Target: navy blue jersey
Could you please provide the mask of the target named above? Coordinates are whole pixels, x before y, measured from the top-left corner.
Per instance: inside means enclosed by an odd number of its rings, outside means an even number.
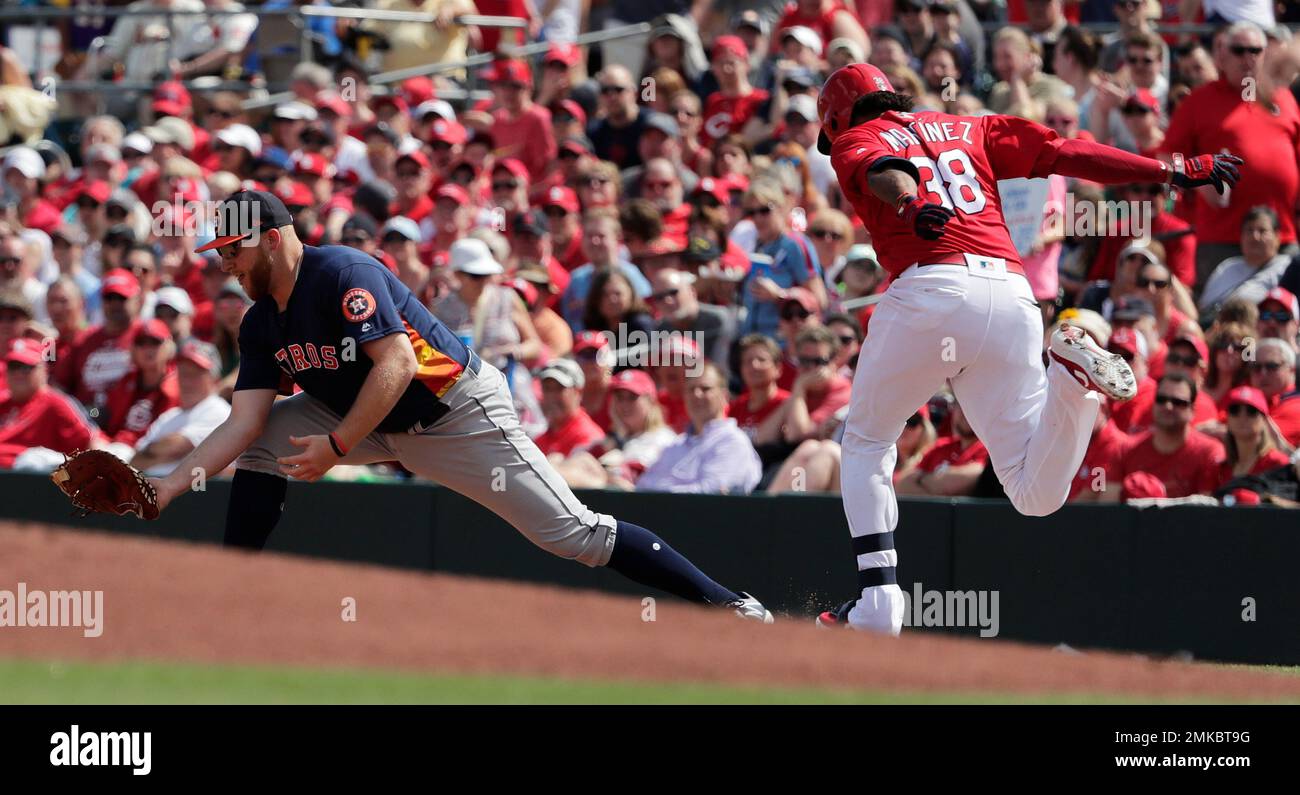
[[[447,411],[440,399],[454,385],[470,361],[470,352],[458,336],[441,323],[398,278],[372,257],[352,248],[340,246],[305,247],[299,272],[285,312],[280,312],[273,296],[264,296],[246,312],[239,332],[240,370],[235,389],[274,389],[289,395],[292,382],[343,417],[351,409],[373,365],[362,349],[364,343],[398,332],[410,337],[419,365],[416,375],[393,409],[375,429],[387,433],[405,431],[417,423],[429,423]]]

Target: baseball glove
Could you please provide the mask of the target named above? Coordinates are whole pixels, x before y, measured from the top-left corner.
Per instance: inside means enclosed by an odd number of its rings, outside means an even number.
[[[94,512],[136,516],[148,520],[156,519],[159,514],[155,489],[141,473],[112,454],[101,450],[75,451],[51,473],[51,480],[65,493],[84,516]]]

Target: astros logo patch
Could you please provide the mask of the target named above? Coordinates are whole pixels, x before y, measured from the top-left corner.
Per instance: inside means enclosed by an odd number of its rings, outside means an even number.
[[[370,317],[374,314],[376,307],[375,299],[367,290],[360,288],[353,288],[347,292],[343,298],[342,307],[344,318],[350,322],[360,322]]]

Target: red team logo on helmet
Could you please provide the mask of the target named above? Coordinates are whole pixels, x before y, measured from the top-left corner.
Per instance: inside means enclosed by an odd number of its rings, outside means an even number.
[[[869,64],[859,63],[845,66],[830,74],[819,95],[817,107],[821,125],[818,141],[818,150],[829,155],[831,144],[837,136],[849,128],[854,105],[864,95],[879,91],[895,91],[889,81],[879,69]]]
[[[361,322],[372,316],[376,308],[374,297],[367,290],[360,288],[355,288],[348,291],[345,295],[342,302],[343,316],[350,322]]]

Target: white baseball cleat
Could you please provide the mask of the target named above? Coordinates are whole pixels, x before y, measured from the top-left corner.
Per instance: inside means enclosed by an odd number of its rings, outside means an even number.
[[[1137,386],[1133,372],[1122,356],[1104,350],[1081,328],[1064,324],[1054,332],[1049,347],[1049,355],[1058,362],[1085,388],[1118,400],[1128,400],[1136,394]]]
[[[757,599],[744,592],[738,592],[741,599],[727,603],[726,606],[735,610],[736,614],[742,618],[760,621],[765,624],[774,624],[774,617]]]

